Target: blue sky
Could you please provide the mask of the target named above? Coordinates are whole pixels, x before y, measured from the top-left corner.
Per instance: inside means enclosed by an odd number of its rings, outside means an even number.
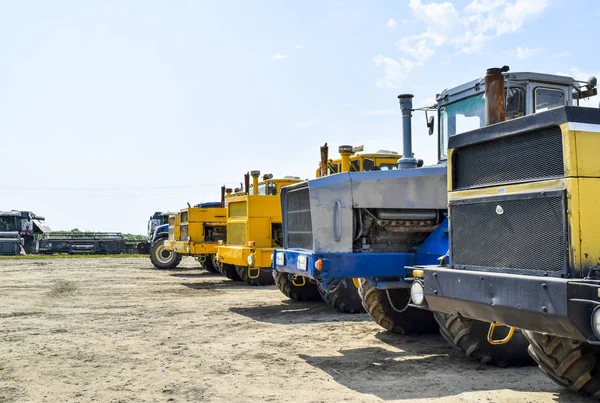
[[[486,68],[508,64],[511,70],[569,74],[581,79],[600,74],[600,61],[596,48],[596,22],[600,16],[600,4],[594,1],[535,0],[411,1],[204,1],[29,1],[0,3],[0,156],[5,173],[0,184],[0,209],[28,209],[44,215],[52,228],[144,233],[148,216],[156,210],[177,210],[189,203],[218,199],[220,184],[236,185],[248,169],[311,178],[316,168],[321,144],[328,142],[334,155],[339,144],[365,145],[365,150],[401,149],[401,122],[396,95],[413,92],[416,105],[432,104],[436,92],[482,76]],[[426,136],[425,117],[417,113],[413,119],[415,154],[430,164],[436,160],[436,138]]]

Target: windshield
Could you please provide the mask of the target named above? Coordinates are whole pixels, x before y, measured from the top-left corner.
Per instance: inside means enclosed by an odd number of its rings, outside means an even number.
[[[441,156],[444,160],[447,156],[447,143],[448,137],[457,134],[476,129],[482,127],[485,122],[485,98],[483,93],[482,93],[442,107],[439,109],[440,117],[440,148]]]
[[[20,229],[19,221],[18,217],[12,216],[0,216],[0,232],[4,232],[19,231]]]
[[[485,125],[485,97],[483,91],[482,93],[466,98],[448,105],[444,106],[439,109],[440,133],[440,159],[442,160],[447,158],[448,137],[454,135],[481,128]],[[524,103],[525,95],[524,89],[517,87],[505,88],[506,94],[506,119],[511,119],[523,116],[525,115]]]

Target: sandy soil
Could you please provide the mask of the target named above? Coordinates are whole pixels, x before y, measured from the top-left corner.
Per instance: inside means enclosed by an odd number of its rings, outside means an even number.
[[[588,401],[561,389],[543,376],[537,368],[500,369],[471,362],[452,350],[438,335],[423,337],[402,337],[383,331],[365,315],[339,315],[323,303],[294,303],[287,300],[274,286],[258,288],[231,281],[195,268],[194,260],[184,259],[182,267],[171,271],[155,271],[147,258],[108,259],[0,260],[0,402],[84,402],[283,401],[327,402],[332,401],[491,402],[583,402]]]

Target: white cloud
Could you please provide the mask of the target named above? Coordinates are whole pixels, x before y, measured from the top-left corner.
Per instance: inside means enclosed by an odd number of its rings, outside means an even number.
[[[526,59],[536,55],[538,55],[544,52],[544,49],[540,48],[518,47],[517,48],[514,53],[515,56],[521,59]]]
[[[376,81],[377,88],[399,88],[407,75],[417,64],[402,58],[398,60],[380,55],[378,55],[373,59],[377,67],[383,67],[384,71],[384,76]]]
[[[409,5],[415,16],[424,26],[424,32],[400,39],[397,43],[398,48],[402,51],[421,61],[431,58],[437,49],[443,46],[452,46],[464,53],[474,53],[481,50],[489,39],[517,31],[529,20],[542,13],[548,4],[548,0],[473,0],[460,13],[451,2],[422,4],[422,0],[410,0]]]
[[[309,119],[311,120],[301,121],[296,123],[295,126],[298,128],[305,128],[313,126],[317,121],[316,119]]]
[[[304,45],[300,44],[296,45],[295,48],[296,50],[300,50],[304,49]]]
[[[273,61],[274,60],[285,60],[289,58],[289,56],[288,55],[280,54],[276,54],[272,56]]]
[[[395,28],[397,26],[397,22],[394,19],[390,18],[388,22],[386,24],[387,27],[390,28]]]

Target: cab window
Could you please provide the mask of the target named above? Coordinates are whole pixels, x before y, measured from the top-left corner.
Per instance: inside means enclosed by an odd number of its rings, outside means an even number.
[[[540,87],[536,87],[534,96],[535,106],[535,112],[540,112],[558,107],[565,105],[565,96],[562,90]]]
[[[260,184],[258,187],[258,195],[276,195],[277,193],[277,188],[275,183],[270,183],[266,184]]]

